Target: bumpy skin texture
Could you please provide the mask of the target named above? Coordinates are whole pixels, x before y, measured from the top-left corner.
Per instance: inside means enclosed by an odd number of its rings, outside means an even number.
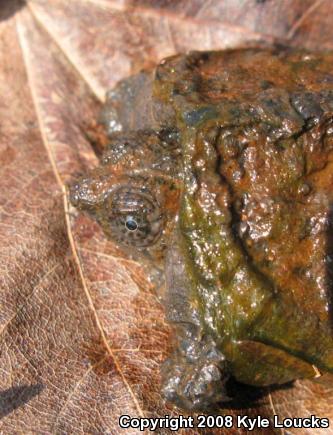
[[[299,378],[313,378],[321,371],[333,372],[332,293],[333,240],[332,235],[333,187],[333,54],[273,48],[209,52],[194,52],[165,59],[154,71],[143,73],[122,82],[109,95],[102,117],[110,137],[110,143],[102,158],[101,166],[71,186],[71,200],[74,205],[89,212],[102,226],[107,235],[125,245],[135,246],[139,257],[165,272],[167,291],[165,298],[167,318],[176,325],[177,342],[174,354],[163,366],[163,393],[168,400],[188,409],[202,409],[215,403],[229,400],[225,381],[231,376],[244,383],[259,386],[284,383]]]

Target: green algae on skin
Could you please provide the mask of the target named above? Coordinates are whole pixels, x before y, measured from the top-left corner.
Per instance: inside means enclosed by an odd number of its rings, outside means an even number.
[[[319,371],[333,373],[332,291],[333,117],[333,53],[311,53],[304,50],[274,48],[268,49],[251,48],[237,50],[197,52],[167,58],[153,71],[144,72],[123,81],[109,95],[102,118],[109,130],[110,143],[98,168],[71,186],[71,199],[73,204],[91,214],[101,225],[107,236],[131,248],[131,253],[154,269],[165,272],[167,290],[164,297],[167,319],[175,325],[176,341],[174,353],[162,367],[163,381],[162,391],[167,400],[187,409],[202,409],[230,399],[226,382],[231,376],[243,383],[260,386],[285,383],[300,378],[315,378]],[[113,132],[111,125],[122,127]]]

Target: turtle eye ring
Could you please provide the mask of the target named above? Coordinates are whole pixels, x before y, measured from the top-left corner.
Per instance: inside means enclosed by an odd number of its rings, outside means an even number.
[[[146,189],[142,189],[133,186],[123,185],[116,190],[108,200],[106,220],[103,223],[111,237],[124,245],[140,247],[147,247],[153,245],[159,238],[163,232],[164,224],[164,217],[158,202],[151,192]]]

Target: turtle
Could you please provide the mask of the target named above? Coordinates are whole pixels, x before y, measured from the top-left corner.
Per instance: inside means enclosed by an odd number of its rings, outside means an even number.
[[[162,367],[162,393],[167,400],[184,409],[195,410],[205,409],[231,400],[227,385],[230,379],[257,387],[285,384],[301,378],[313,379],[333,370],[332,292],[333,232],[333,53],[274,46],[208,51],[193,51],[165,58],[155,67],[124,79],[108,93],[101,115],[109,140],[100,160],[100,165],[71,184],[70,199],[74,206],[87,213],[100,224],[106,236],[124,247],[128,253],[158,271],[166,289],[163,298],[167,320],[174,326],[174,350]]]

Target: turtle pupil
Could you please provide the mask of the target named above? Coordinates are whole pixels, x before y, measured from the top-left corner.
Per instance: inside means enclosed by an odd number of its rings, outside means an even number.
[[[137,230],[138,226],[138,225],[135,219],[131,217],[128,217],[126,220],[125,224],[126,228],[130,231],[134,231]]]

